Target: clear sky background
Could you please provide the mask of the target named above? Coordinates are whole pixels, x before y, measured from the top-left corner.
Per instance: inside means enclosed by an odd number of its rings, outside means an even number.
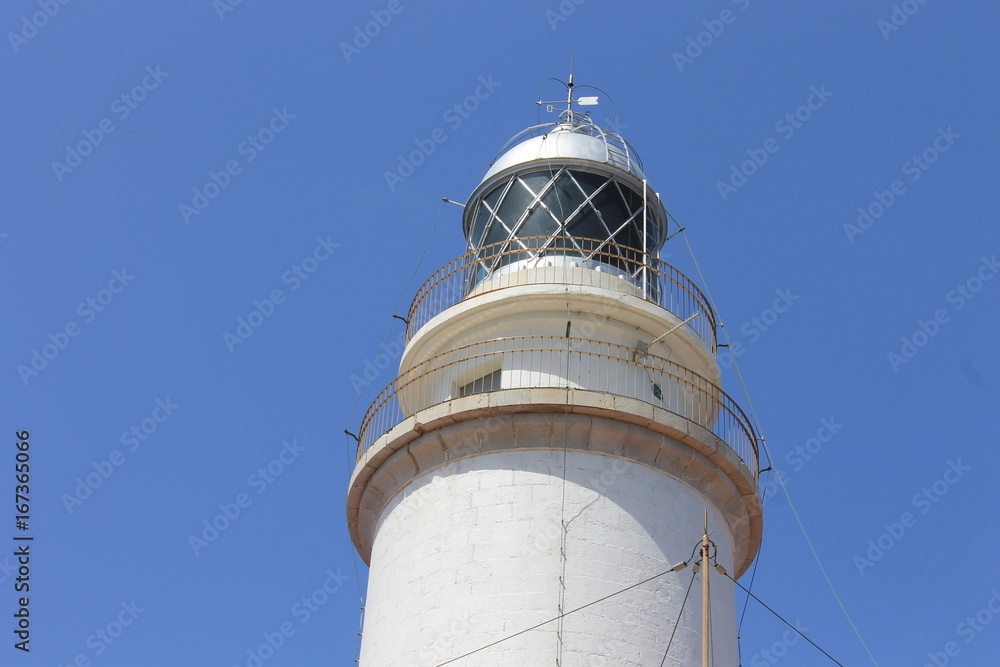
[[[536,120],[538,87],[547,76],[565,78],[575,52],[577,81],[607,90],[593,114],[637,146],[652,186],[686,229],[734,346],[766,439],[815,548],[879,665],[900,665],[996,665],[1000,649],[1000,573],[996,572],[1000,283],[997,180],[998,8],[990,3],[850,0],[836,3],[717,0],[710,2],[289,2],[185,0],[167,3],[7,0],[1,7],[0,257],[4,322],[0,382],[4,444],[0,451],[0,554],[13,553],[13,535],[31,534],[31,654],[14,650],[15,560],[0,556],[0,665],[239,665],[284,623],[295,631],[264,665],[352,665],[366,572],[347,535],[344,504],[353,446],[342,429],[357,430],[366,407],[396,373],[393,347],[360,397],[355,386],[385,338],[394,342],[413,292],[431,272],[464,252],[459,207],[446,206],[434,231],[442,196],[464,201],[502,143]],[[838,608],[782,494],[768,487],[764,542],[752,590],[846,665],[873,664]],[[742,664],[832,665],[803,641],[783,645],[781,623],[751,601],[742,630]],[[30,530],[14,528],[15,432],[31,431]],[[439,128],[445,137],[412,173],[390,187],[386,175]],[[680,236],[663,250],[666,260],[692,271]],[[324,587],[337,590],[306,614],[299,602]],[[460,116],[453,109],[479,88],[483,98]],[[747,406],[734,373],[726,371],[726,389]],[[192,546],[213,520],[226,528]],[[216,518],[242,499],[237,519]],[[260,325],[239,334],[238,317]]]

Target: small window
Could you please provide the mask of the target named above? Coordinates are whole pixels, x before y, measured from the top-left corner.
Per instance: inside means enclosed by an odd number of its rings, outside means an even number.
[[[488,392],[501,389],[501,370],[499,369],[491,373],[477,379],[459,388],[459,397]]]

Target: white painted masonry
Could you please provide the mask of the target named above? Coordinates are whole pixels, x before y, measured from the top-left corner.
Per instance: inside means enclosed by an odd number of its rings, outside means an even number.
[[[581,452],[568,452],[564,511],[561,449],[498,452],[462,459],[448,467],[423,474],[410,481],[410,496],[395,495],[379,522],[372,556],[363,658],[363,665],[428,665],[456,656],[558,615],[561,526],[566,521],[566,609],[577,607],[662,571],[688,557],[702,529],[703,511],[710,509],[710,524],[725,568],[732,568],[732,546],[724,522],[706,500],[687,485],[634,462]],[[692,571],[675,573],[566,618],[564,627],[563,665],[610,664],[636,667],[657,664],[665,649],[665,627],[675,619]],[[557,623],[552,624],[460,661],[461,665],[555,665]],[[735,613],[732,586],[713,586],[716,664],[736,665]],[[676,642],[698,647],[701,603],[696,594],[688,602]],[[439,635],[459,618],[464,629],[447,646],[439,645]],[[602,663],[588,659],[596,653],[604,654]]]

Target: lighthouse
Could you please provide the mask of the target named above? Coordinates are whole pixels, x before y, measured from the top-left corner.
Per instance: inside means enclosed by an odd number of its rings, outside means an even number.
[[[763,529],[756,432],[739,405],[723,391],[717,357],[716,318],[708,299],[693,281],[658,256],[674,230],[634,148],[619,134],[599,127],[583,109],[598,98],[578,96],[571,76],[563,100],[543,103],[552,121],[528,128],[503,145],[462,209],[466,252],[431,275],[416,293],[406,317],[407,341],[396,380],[379,394],[363,418],[347,502],[348,525],[356,549],[370,568],[360,656],[361,667],[452,664],[462,667],[507,665],[736,666],[738,659],[734,582],[754,562]]]

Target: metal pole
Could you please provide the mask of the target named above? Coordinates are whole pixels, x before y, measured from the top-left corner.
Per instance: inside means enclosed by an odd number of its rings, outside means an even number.
[[[707,510],[706,512],[706,525],[705,532],[702,539],[702,563],[701,570],[703,579],[702,582],[702,593],[703,597],[702,610],[702,667],[709,667],[710,592],[709,581],[709,573],[710,567],[709,563],[710,547],[710,543],[707,526]]]
[[[647,300],[649,297],[647,282],[648,271],[647,262],[648,249],[647,244],[647,212],[648,208],[647,195],[647,180],[643,178],[643,224],[642,231],[643,239],[642,243],[643,257],[643,295]]]

